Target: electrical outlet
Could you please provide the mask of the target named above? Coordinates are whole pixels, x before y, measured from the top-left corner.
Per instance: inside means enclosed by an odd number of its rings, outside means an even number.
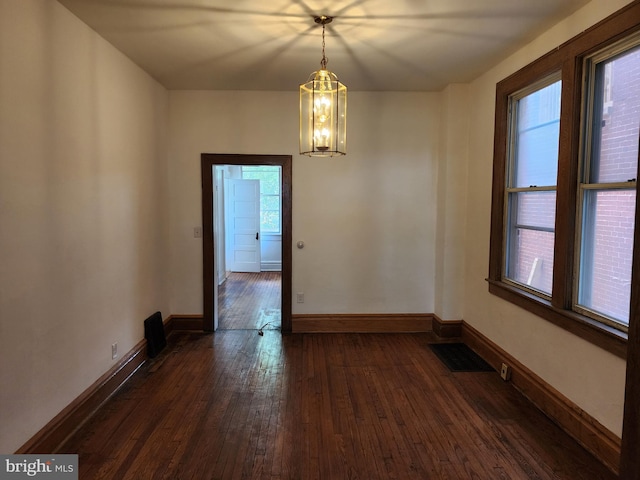
[[[117,342],[111,345],[112,353],[112,359],[116,359],[118,355],[118,346]]]
[[[507,364],[503,363],[502,364],[502,365],[500,373],[501,378],[505,381],[506,381],[510,380],[511,374],[511,369]]]
[[[304,303],[304,293],[300,292],[298,292],[297,295],[297,303]]]

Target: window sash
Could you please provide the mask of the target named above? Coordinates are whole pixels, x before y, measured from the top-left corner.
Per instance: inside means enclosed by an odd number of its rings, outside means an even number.
[[[608,245],[603,249],[598,243],[612,242],[606,234],[612,229],[621,228],[598,225],[608,220],[606,216],[598,216],[598,194],[606,194],[625,193],[634,195],[624,195],[635,205],[636,186],[634,181],[627,184],[591,185],[583,184],[580,189],[581,219],[579,234],[579,251],[574,279],[576,286],[574,290],[573,310],[624,332],[628,332],[631,273],[631,256],[633,252],[633,234],[629,239],[616,235],[617,245]],[[620,229],[634,232],[635,208],[633,216],[626,218],[627,226]],[[628,257],[627,267],[619,265],[619,257]],[[626,244],[627,240],[632,244],[629,248]],[[606,196],[599,199],[606,201]]]
[[[556,189],[551,187],[527,189],[523,188],[511,189],[507,203],[508,213],[505,234],[505,248],[503,264],[504,273],[503,280],[534,295],[551,300],[554,249],[555,237],[555,217]],[[531,208],[527,209],[527,203],[548,203],[552,204],[552,222],[545,221],[544,216],[548,216],[549,212]],[[553,194],[553,198],[549,198],[549,194]],[[524,208],[520,208],[524,202]],[[535,218],[540,216],[544,218]]]
[[[596,124],[597,119],[602,116],[602,110],[606,108],[612,104],[611,91],[611,84],[607,85],[604,80],[607,68],[611,64],[607,62],[632,51],[640,48],[640,31],[602,49],[594,54],[584,59],[583,73],[584,71],[582,104],[583,116],[582,135],[580,149],[580,184],[607,184],[624,183],[628,181],[636,180],[637,173],[630,174],[624,179],[620,178],[613,182],[600,181],[594,178],[596,175],[593,171],[594,146],[600,146],[599,139],[593,139],[602,127]],[[602,89],[604,98],[602,102],[595,102],[599,89]],[[601,67],[603,72],[602,77],[598,74]]]

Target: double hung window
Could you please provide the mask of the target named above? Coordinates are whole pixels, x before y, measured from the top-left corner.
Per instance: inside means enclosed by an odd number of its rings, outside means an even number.
[[[575,306],[577,311],[622,328],[628,327],[636,197],[636,180],[638,164],[638,146],[640,119],[640,37],[635,36],[586,60],[586,74],[585,117],[583,139],[582,170],[579,188],[579,199],[581,216],[578,272]]]
[[[506,193],[507,219],[505,269],[505,277],[520,286],[547,296],[552,294],[552,275],[553,271],[556,188],[559,136],[561,81],[555,75],[510,97],[510,138]]]

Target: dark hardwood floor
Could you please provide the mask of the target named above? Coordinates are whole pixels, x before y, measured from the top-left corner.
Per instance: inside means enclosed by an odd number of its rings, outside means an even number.
[[[232,272],[222,285],[218,286],[219,324],[219,328],[232,330],[243,329],[258,329],[267,324],[263,329],[279,329],[281,325],[281,272],[240,273]]]
[[[427,346],[433,339],[429,334],[304,334],[283,336],[277,331],[265,331],[262,337],[252,330],[221,330],[213,334],[173,333],[164,352],[143,366],[124,387],[66,442],[60,453],[79,453],[80,479],[454,479],[615,479],[613,475],[495,373],[451,373]]]

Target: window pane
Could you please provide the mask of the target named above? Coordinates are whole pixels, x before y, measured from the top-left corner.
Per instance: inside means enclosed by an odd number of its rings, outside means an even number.
[[[510,220],[509,245],[507,259],[507,277],[512,280],[551,295],[553,273],[555,206],[556,192],[519,192],[509,194],[509,204],[512,210],[509,216]]]
[[[280,196],[261,196],[261,210],[267,211],[271,210],[272,211],[278,211],[280,208]]]
[[[561,82],[558,81],[518,100],[517,105],[517,120],[515,146],[515,187],[544,186],[551,186],[556,184],[559,140],[560,103],[561,97]]]
[[[525,192],[513,193],[510,197],[516,211],[516,217],[515,221],[518,226],[526,226],[544,228],[553,230],[555,226],[555,211],[556,191],[550,191],[548,192]]]
[[[261,232],[280,232],[280,215],[279,211],[261,211]]]
[[[625,182],[637,176],[638,140],[640,128],[640,46],[596,65],[596,87],[593,111],[593,133],[590,183],[604,183]]]
[[[509,252],[509,278],[517,282],[550,295],[552,288],[554,251],[554,233],[550,232],[516,228],[514,232],[514,239]]]
[[[246,166],[242,166],[242,171],[245,172],[256,172],[275,171],[279,171],[281,167],[276,165],[244,165]]]
[[[635,190],[611,190],[603,191],[587,190],[585,194],[583,236],[581,252],[581,269],[578,304],[627,325],[629,320],[629,312],[635,209]]]
[[[278,173],[274,173],[267,176],[265,174],[265,178],[261,179],[261,193],[267,195],[279,195],[280,191],[279,177]]]
[[[279,172],[265,172],[243,171],[242,179],[256,179],[260,180],[261,194],[279,194],[280,187],[279,182]]]

